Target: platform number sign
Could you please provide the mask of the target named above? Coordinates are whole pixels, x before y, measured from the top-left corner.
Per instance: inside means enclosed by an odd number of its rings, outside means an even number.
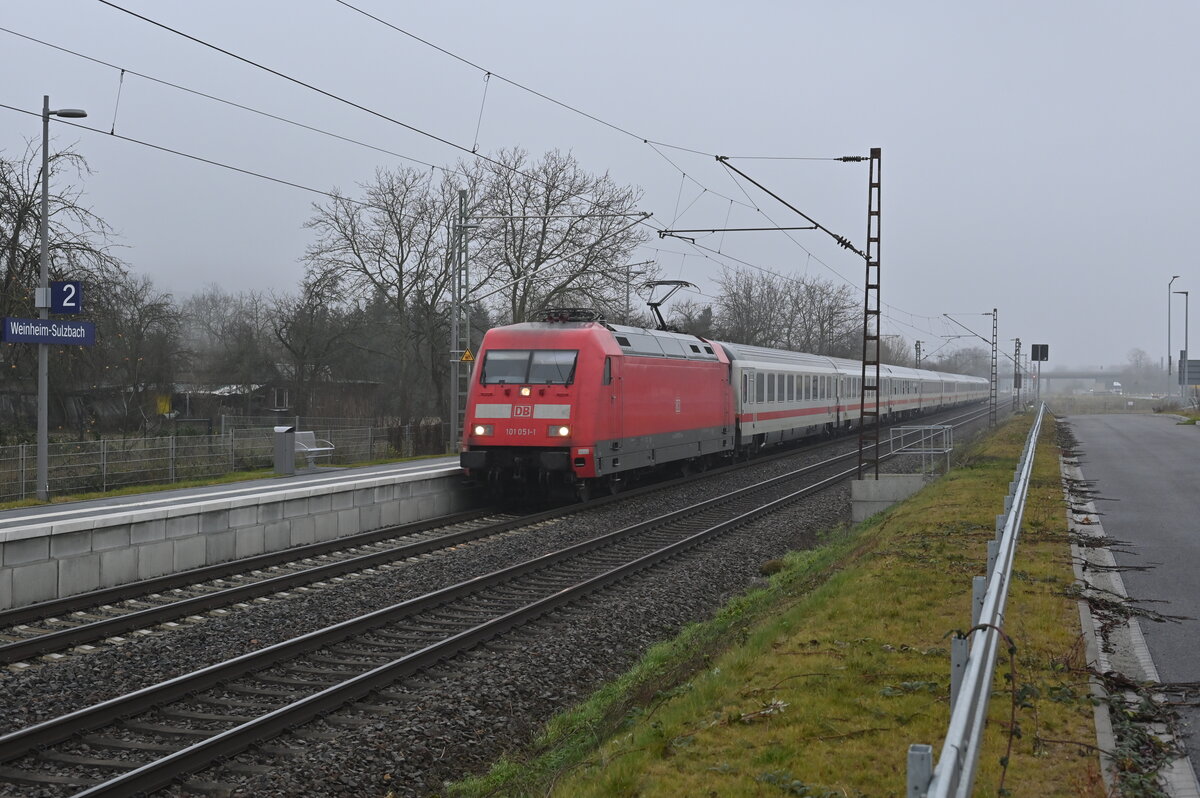
[[[1048,361],[1048,344],[1033,344],[1031,350],[1031,361],[1040,362]]]
[[[51,291],[50,312],[57,314],[80,314],[83,310],[83,281],[52,281],[50,285]]]

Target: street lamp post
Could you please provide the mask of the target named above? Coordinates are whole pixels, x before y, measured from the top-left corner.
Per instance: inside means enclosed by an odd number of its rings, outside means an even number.
[[[1190,351],[1189,330],[1188,326],[1189,322],[1189,291],[1186,290],[1173,293],[1185,295],[1185,339],[1180,374],[1181,372],[1182,384],[1181,395],[1185,398],[1185,402],[1190,405],[1191,392],[1189,382],[1189,369]]]
[[[49,116],[65,118],[86,118],[86,111],[67,108],[55,110],[50,109],[48,96],[44,96],[42,120],[41,218],[40,223],[40,279],[34,302],[39,311],[39,319],[48,320],[50,303],[48,275],[49,261],[48,235],[49,127]],[[48,449],[48,344],[38,343],[38,412],[37,445],[37,474],[36,495],[39,500],[49,500]]]
[[[1168,323],[1167,321],[1168,333],[1167,366],[1167,395],[1171,394],[1170,385],[1170,380],[1172,373],[1172,358],[1171,335],[1172,330],[1171,325],[1171,302],[1170,298],[1172,290],[1173,281],[1179,278],[1179,275],[1174,275],[1168,283]]]

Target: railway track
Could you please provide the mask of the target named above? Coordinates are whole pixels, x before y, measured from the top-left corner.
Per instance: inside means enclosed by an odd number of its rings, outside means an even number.
[[[368,573],[438,551],[443,551],[518,529],[654,491],[668,489],[679,482],[675,480],[638,488],[616,497],[605,497],[583,505],[571,505],[533,514],[516,515],[477,510],[253,557],[21,608],[0,612],[0,665],[27,666],[34,658],[43,657],[52,663],[70,649],[85,655],[103,642],[123,643],[121,635],[171,631],[182,622],[198,622],[205,613],[227,614],[231,608],[246,609],[251,602],[269,597],[286,599],[297,593],[321,588],[347,574]],[[845,445],[845,440],[832,440],[804,448],[804,454]],[[755,464],[797,455],[798,450],[790,449],[755,460]],[[708,472],[711,478],[743,466],[736,465]],[[976,418],[977,413],[966,413],[949,419]]]
[[[524,624],[849,477],[855,469],[827,473],[857,455],[849,452],[695,505],[388,607],[0,737],[0,780],[14,786],[84,790],[79,795],[123,795],[156,789],[256,744],[267,754],[287,756],[287,751],[260,744],[286,729],[293,729]],[[255,763],[226,763],[232,773],[260,773],[265,766]],[[192,783],[191,788],[218,792],[224,785]],[[347,727],[366,723],[361,718],[338,716]],[[371,706],[359,704],[356,711],[370,713]]]

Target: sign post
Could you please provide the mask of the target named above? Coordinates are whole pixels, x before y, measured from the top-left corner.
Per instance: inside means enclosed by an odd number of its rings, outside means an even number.
[[[1041,363],[1048,360],[1048,344],[1033,344],[1031,348],[1031,359],[1038,363],[1037,374],[1036,401],[1040,403],[1040,391],[1041,387],[1040,374]]]

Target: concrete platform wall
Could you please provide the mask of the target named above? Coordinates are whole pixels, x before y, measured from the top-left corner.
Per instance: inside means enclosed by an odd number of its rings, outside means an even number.
[[[0,610],[171,573],[415,521],[468,509],[474,500],[463,488],[458,474],[431,478],[377,477],[346,485],[304,487],[230,499],[198,500],[189,503],[9,529],[0,534]]]

